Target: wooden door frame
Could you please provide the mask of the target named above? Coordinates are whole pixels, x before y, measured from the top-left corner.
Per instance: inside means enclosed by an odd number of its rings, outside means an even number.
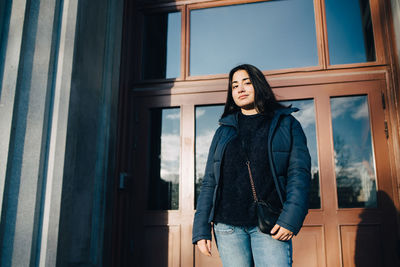
[[[129,256],[124,253],[124,248],[130,245],[124,234],[128,227],[126,210],[128,209],[127,199],[131,191],[128,180],[127,189],[119,189],[121,172],[131,173],[132,151],[135,142],[129,135],[135,131],[134,125],[135,119],[132,104],[132,99],[141,96],[152,96],[215,92],[224,92],[228,75],[196,77],[192,80],[188,79],[179,80],[173,79],[167,80],[139,81],[132,76],[139,68],[136,54],[138,50],[137,43],[138,37],[136,15],[139,9],[147,9],[174,8],[178,5],[184,13],[182,20],[188,16],[189,5],[208,4],[209,0],[182,0],[174,1],[166,0],[150,3],[146,0],[142,1],[142,5],[137,1],[126,0],[124,3],[122,52],[120,74],[120,82],[118,116],[118,142],[116,154],[117,167],[115,172],[113,200],[113,224],[112,228],[113,244],[112,258],[113,266],[126,266],[125,259]],[[400,113],[398,105],[399,97],[399,65],[395,53],[396,49],[390,3],[388,0],[383,1],[371,0],[375,8],[372,15],[378,26],[374,26],[374,37],[380,40],[376,46],[377,58],[384,58],[377,64],[365,63],[328,68],[326,54],[324,59],[320,59],[321,70],[309,70],[293,69],[288,72],[264,72],[274,89],[303,85],[328,84],[352,81],[361,81],[382,80],[386,82],[383,99],[386,99],[387,107],[384,112],[389,128],[389,152],[393,191],[393,199],[398,211],[400,206],[399,201],[400,175],[400,152],[397,148],[400,143],[400,132],[398,131],[400,123]],[[323,4],[322,0],[315,0],[316,9],[320,9],[316,15],[316,21],[322,21],[325,28],[325,16],[321,9]],[[318,46],[327,44],[326,35],[321,33],[322,28],[318,28]],[[228,1],[224,0],[216,2],[225,3],[254,2],[256,1]],[[182,28],[182,35],[186,41],[189,32],[186,28]],[[182,66],[181,77],[187,77],[187,69]],[[187,58],[181,56],[181,60],[187,63]],[[182,46],[184,55],[188,47]],[[182,23],[182,27],[187,27],[186,22]]]
[[[337,266],[340,262],[336,255],[341,255],[339,238],[337,239],[338,230],[329,230],[329,226],[333,222],[331,217],[336,215],[325,215],[325,207],[335,205],[335,209],[331,207],[329,212],[334,214],[347,212],[337,208],[336,187],[333,179],[323,179],[334,170],[332,153],[333,149],[333,142],[331,130],[331,122],[324,117],[330,117],[330,111],[324,107],[330,105],[329,96],[338,96],[374,94],[373,98],[369,97],[373,102],[374,106],[380,105],[379,95],[386,85],[385,74],[379,71],[362,75],[358,74],[349,79],[346,75],[337,75],[333,82],[321,84],[320,77],[307,78],[309,85],[305,85],[304,79],[300,79],[300,85],[294,86],[292,81],[287,82],[290,86],[279,86],[273,89],[277,95],[281,96],[280,100],[297,99],[307,99],[314,98],[315,102],[318,142],[318,152],[320,156],[330,153],[331,157],[319,157],[320,181],[321,198],[321,209],[310,210],[305,222],[305,227],[322,227],[324,236],[330,242],[324,242],[327,266]],[[134,107],[139,110],[147,109],[151,107],[181,107],[182,111],[181,127],[182,135],[181,160],[184,167],[181,171],[180,179],[182,188],[180,192],[180,201],[183,205],[180,211],[167,211],[157,214],[153,212],[143,212],[143,204],[138,206],[142,214],[146,214],[146,224],[150,224],[154,221],[159,221],[168,218],[168,225],[185,224],[180,232],[186,237],[182,242],[190,244],[191,230],[190,226],[193,218],[194,208],[193,200],[194,194],[194,117],[196,105],[209,105],[225,103],[226,91],[222,89],[216,92],[190,92],[171,94],[152,94],[155,92],[131,92],[134,96]],[[182,246],[180,262],[187,264],[194,261],[193,249],[189,246]],[[383,117],[383,110],[376,119],[376,112],[372,113],[370,118],[373,123],[373,132],[382,132],[382,126],[376,123]],[[133,169],[145,168],[147,156],[140,153],[141,157],[135,159]],[[387,145],[386,137],[382,139],[383,132],[378,138],[373,137],[374,146]],[[143,112],[133,111],[140,116],[136,120],[135,124],[146,119]],[[136,215],[129,226],[140,227],[134,223],[139,221]],[[133,188],[145,188],[139,178],[139,184],[134,184]],[[139,128],[149,129],[149,125],[141,124]],[[325,118],[319,120],[318,115]],[[377,168],[377,172],[381,172],[381,168]],[[143,178],[147,174],[139,174]],[[388,184],[384,186],[388,191]],[[137,212],[128,212],[133,215]],[[333,229],[337,224],[330,226]],[[321,114],[321,109],[326,111]]]
[[[370,218],[366,223],[379,225],[382,211],[376,209],[356,208],[339,209],[336,190],[335,167],[333,154],[334,148],[332,130],[332,121],[330,111],[330,98],[338,96],[367,95],[369,106],[372,140],[374,149],[374,153],[380,152],[380,154],[374,156],[376,162],[377,186],[377,190],[384,190],[396,204],[396,200],[392,185],[395,181],[395,177],[391,173],[388,163],[389,155],[389,145],[384,133],[384,111],[382,107],[381,97],[381,93],[386,87],[386,82],[383,75],[381,78],[376,80],[364,81],[339,82],[335,83],[307,86],[298,91],[290,92],[291,88],[288,87],[277,90],[277,94],[282,93],[286,96],[297,99],[302,98],[314,98],[316,107],[318,146],[319,155],[325,155],[324,157],[319,156],[320,164],[320,175],[321,205],[321,210],[310,210],[305,222],[305,226],[320,226],[324,228],[325,238],[326,254],[328,266],[342,266],[343,260],[337,256],[343,254],[340,250],[341,244],[341,238],[338,239],[338,231],[334,229],[341,225],[352,226],[359,226],[361,222],[359,218],[359,214],[366,214],[365,216]],[[385,250],[386,255],[385,259],[393,259],[394,251],[389,252]],[[316,95],[315,93],[315,86],[322,88]],[[393,227],[383,228],[384,232],[390,229],[393,231]],[[332,179],[322,178],[327,176],[332,176]],[[393,235],[387,232],[387,236],[393,237]],[[389,222],[392,218],[385,217]],[[379,204],[384,199],[378,199]],[[388,176],[390,179],[383,179]],[[325,156],[330,153],[330,157]],[[396,242],[392,238],[392,243]],[[390,222],[389,225],[394,226]]]

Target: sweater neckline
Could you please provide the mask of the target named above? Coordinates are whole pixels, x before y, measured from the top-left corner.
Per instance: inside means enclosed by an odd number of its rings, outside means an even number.
[[[246,115],[241,112],[239,112],[239,116],[242,118],[249,119],[255,118],[264,117],[264,115],[260,113],[250,115]]]

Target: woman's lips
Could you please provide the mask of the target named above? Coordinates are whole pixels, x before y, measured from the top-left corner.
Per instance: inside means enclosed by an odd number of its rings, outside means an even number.
[[[249,95],[242,95],[238,97],[240,98],[238,99],[243,99],[247,97]]]

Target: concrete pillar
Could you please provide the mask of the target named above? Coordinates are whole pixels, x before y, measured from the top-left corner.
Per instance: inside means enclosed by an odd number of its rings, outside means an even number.
[[[76,20],[78,5],[78,1],[72,0],[63,0],[60,9],[59,46],[56,60],[57,70],[54,81],[53,105],[49,135],[47,169],[46,177],[44,186],[46,190],[43,194],[42,207],[43,212],[41,229],[39,257],[39,266],[56,266],[56,262],[58,243],[62,188],[64,173],[64,167],[66,144],[67,127],[68,123],[69,103],[71,87],[71,81],[73,66],[74,47],[75,47]]]
[[[104,232],[111,223],[111,215],[107,206],[112,204],[111,192],[114,178],[114,162],[116,139],[117,108],[119,85],[120,48],[121,42],[123,0],[98,0],[96,1],[80,1],[79,6],[77,20],[74,66],[72,81],[65,156],[65,163],[59,232],[59,245],[57,259],[57,266],[102,266],[103,257],[109,250],[104,251]]]
[[[2,7],[11,6],[9,10],[6,7],[2,12],[2,30],[0,51],[2,51],[0,65],[0,121],[0,128],[2,129],[0,132],[0,212],[2,208],[5,181],[8,159],[11,126],[13,114],[18,72],[20,61],[20,56],[22,40],[22,34],[24,23],[26,0],[15,0],[11,5],[11,1],[3,1]],[[9,37],[8,32],[13,32]],[[9,14],[5,14],[8,10]],[[8,23],[8,27],[4,26]],[[9,18],[7,22],[7,17]]]
[[[51,104],[51,95],[53,84],[54,67],[52,54],[56,48],[56,39],[53,33],[57,27],[57,22],[55,18],[56,8],[56,2],[49,0],[35,1],[12,1],[11,17],[6,56],[16,62],[5,62],[4,82],[2,88],[2,97],[5,96],[5,114],[8,118],[0,120],[12,129],[8,132],[2,132],[8,135],[9,142],[1,146],[8,146],[7,162],[4,182],[3,201],[1,223],[1,266],[30,266],[35,265],[37,258],[38,233],[40,224],[41,203],[43,186],[43,174],[46,167],[48,128],[48,121]],[[20,51],[15,51],[13,37],[19,40],[15,43]],[[13,26],[18,28],[17,34],[12,30]],[[3,153],[2,158],[6,158]]]
[[[0,2],[0,207],[0,266],[107,266],[108,255],[103,246],[111,219],[111,199],[114,165],[119,78],[119,68],[122,22],[123,0],[91,0],[87,1],[69,0],[8,0]]]

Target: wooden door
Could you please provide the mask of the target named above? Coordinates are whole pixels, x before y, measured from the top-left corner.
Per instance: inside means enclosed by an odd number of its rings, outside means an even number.
[[[321,209],[310,209],[303,228],[294,240],[294,266],[397,266],[397,258],[395,250],[395,240],[392,233],[396,227],[395,219],[396,213],[393,201],[393,179],[390,172],[387,137],[385,135],[385,122],[381,92],[386,87],[384,79],[379,81],[349,82],[307,86],[303,86],[297,90],[290,88],[279,89],[277,93],[285,98],[294,99],[313,98],[315,103],[316,129],[318,144],[318,157],[320,176]]]
[[[294,266],[396,266],[395,241],[390,234],[396,230],[392,185],[393,180],[390,172],[384,114],[381,93],[385,80],[349,82],[278,88],[274,90],[279,99],[303,109],[297,116],[306,132],[313,160],[313,177],[309,212],[303,228],[294,239]],[[127,266],[222,266],[214,242],[212,258],[204,257],[191,243],[191,232],[199,177],[196,158],[199,150],[204,150],[204,142],[197,142],[199,125],[196,118],[209,107],[211,112],[225,101],[225,91],[214,92],[192,93],[153,96],[149,95],[136,95],[133,100],[134,114],[132,139],[134,144],[132,163],[133,185],[124,211],[129,215],[125,230],[127,241],[124,246]],[[221,115],[214,114],[215,120]],[[217,128],[216,121],[211,123]]]

